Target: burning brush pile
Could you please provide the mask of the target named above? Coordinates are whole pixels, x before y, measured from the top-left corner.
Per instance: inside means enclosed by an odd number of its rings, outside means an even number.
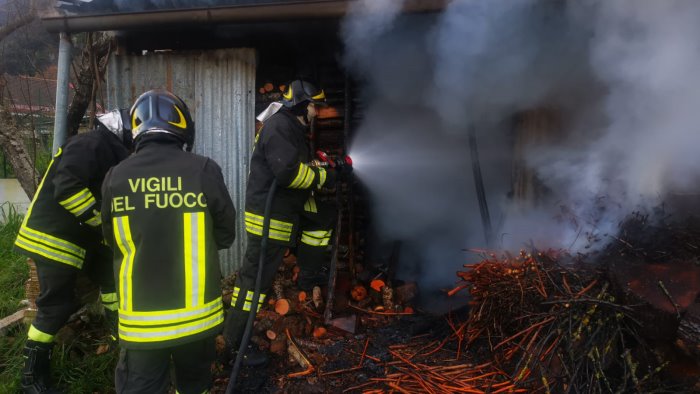
[[[405,299],[398,303],[396,294],[407,291],[397,284],[375,280],[368,283],[352,282],[338,287],[335,311],[347,319],[340,325],[323,320],[323,299],[294,290],[295,266],[291,255],[277,277],[274,300],[259,314],[253,342],[277,356],[267,370],[243,371],[241,391],[377,393],[615,393],[688,392],[698,389],[700,350],[700,317],[698,299],[700,292],[700,226],[693,222],[682,226],[650,225],[642,215],[636,215],[621,225],[621,231],[611,246],[601,252],[575,256],[557,251],[523,251],[516,255],[483,252],[483,260],[456,273],[460,283],[446,295],[458,297],[469,293],[470,305],[440,318],[412,308]]]
[[[451,293],[467,288],[472,297],[465,341],[470,349],[484,349],[500,370],[506,371],[515,384],[531,392],[556,393],[662,392],[661,380],[665,380],[664,390],[675,392],[691,390],[667,385],[669,373],[687,374],[689,365],[697,374],[700,327],[697,310],[700,302],[700,269],[698,265],[700,229],[694,220],[680,226],[650,225],[646,216],[636,214],[620,225],[620,234],[604,252],[573,256],[552,251],[527,253],[522,251],[516,257],[506,254],[499,258],[494,254],[458,273],[462,281]]]
[[[482,345],[490,352],[495,364],[506,370],[518,386],[545,393],[573,392],[600,393],[637,391],[644,392],[662,366],[645,347],[637,331],[639,324],[633,316],[633,310],[619,302],[602,273],[592,269],[570,269],[568,258],[552,252],[531,254],[521,253],[517,256],[508,256],[498,259],[494,255],[459,274],[472,296],[470,316],[465,342],[471,347]]]

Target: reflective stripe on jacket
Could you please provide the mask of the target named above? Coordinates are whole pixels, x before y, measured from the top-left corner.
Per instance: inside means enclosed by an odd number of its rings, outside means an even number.
[[[282,108],[268,119],[260,131],[255,143],[250,165],[250,170],[246,194],[246,230],[253,235],[261,235],[265,201],[273,179],[277,179],[277,187],[271,210],[272,225],[270,231],[270,238],[273,242],[289,243],[294,241],[298,230],[299,215],[311,194],[312,190],[331,185],[335,180],[335,173],[322,168],[313,167],[308,164],[313,159],[306,138],[306,128],[287,108]]]
[[[198,339],[215,333],[223,321],[218,250],[231,246],[235,235],[235,210],[219,167],[213,160],[181,150],[178,141],[167,135],[144,136],[135,154],[109,172],[103,186],[102,225],[107,241],[115,250],[114,271],[117,285],[120,341],[126,348],[162,348]]]
[[[15,243],[16,250],[33,258],[61,263],[81,269],[85,259],[86,251],[102,241],[99,225],[100,221],[101,184],[108,170],[128,156],[128,151],[114,134],[104,129],[99,129],[74,136],[59,150],[50,163],[34,196],[24,220]]]

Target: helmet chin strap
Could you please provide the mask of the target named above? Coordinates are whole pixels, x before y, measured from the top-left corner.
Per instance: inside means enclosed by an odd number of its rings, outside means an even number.
[[[310,125],[313,120],[316,116],[315,114],[313,117],[311,117],[309,116],[308,105],[305,111],[304,118],[305,122],[306,121],[305,125]]]
[[[308,126],[311,123],[309,118],[308,103],[305,102],[302,106],[298,105],[298,108],[294,107],[293,112],[299,120],[304,126]]]

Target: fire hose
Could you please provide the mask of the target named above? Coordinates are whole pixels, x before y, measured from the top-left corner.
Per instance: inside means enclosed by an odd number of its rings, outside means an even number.
[[[258,301],[260,297],[262,274],[267,244],[269,238],[270,216],[271,207],[277,187],[277,181],[274,177],[272,183],[267,195],[264,209],[263,226],[262,230],[261,249],[258,264],[258,268],[255,281],[254,292],[251,303],[253,306],[258,305]],[[226,394],[232,394],[233,392],[243,359],[252,331],[253,324],[257,311],[257,307],[251,307],[249,313],[244,332],[234,364],[226,391]]]

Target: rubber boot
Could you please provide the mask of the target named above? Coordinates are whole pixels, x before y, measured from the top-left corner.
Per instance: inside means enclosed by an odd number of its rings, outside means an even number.
[[[230,309],[225,319],[224,334],[229,354],[231,358],[229,362],[232,366],[235,362],[243,335],[249,312]],[[268,359],[267,354],[256,347],[248,346],[242,360],[242,365],[247,367],[267,365]]]
[[[50,373],[50,362],[53,345],[53,343],[42,343],[31,340],[27,340],[23,351],[23,355],[25,363],[23,368],[21,382],[24,394],[34,394],[38,393],[49,394],[57,394],[62,393],[62,391],[51,388]]]

